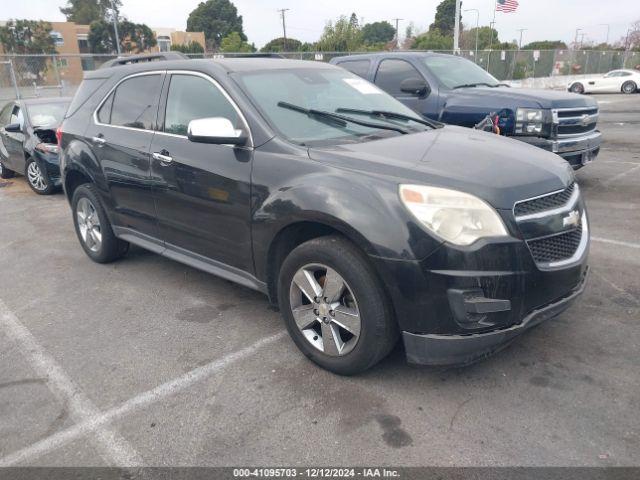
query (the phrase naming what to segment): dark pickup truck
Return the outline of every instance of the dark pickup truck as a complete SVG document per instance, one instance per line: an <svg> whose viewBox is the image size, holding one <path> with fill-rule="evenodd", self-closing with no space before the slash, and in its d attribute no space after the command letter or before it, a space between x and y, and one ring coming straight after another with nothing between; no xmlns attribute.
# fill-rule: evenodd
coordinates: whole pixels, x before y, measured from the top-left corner
<svg viewBox="0 0 640 480"><path fill-rule="evenodd" d="M597 157L602 140L601 133L597 130L598 104L593 98L558 91L511 88L500 82L473 62L457 56L422 52L387 52L383 53L347 56L332 59L331 63L342 67L372 82L423 116L449 124L472 127L483 125L501 135L513 137L562 156L576 170Z"/></svg>

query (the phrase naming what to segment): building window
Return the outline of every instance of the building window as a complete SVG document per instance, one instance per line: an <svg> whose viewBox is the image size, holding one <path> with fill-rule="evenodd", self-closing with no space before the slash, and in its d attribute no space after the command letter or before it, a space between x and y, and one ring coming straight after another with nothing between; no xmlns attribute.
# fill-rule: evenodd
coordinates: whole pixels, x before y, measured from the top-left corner
<svg viewBox="0 0 640 480"><path fill-rule="evenodd" d="M52 38L55 45L56 46L60 46L64 45L64 39L61 33L57 31L52 31L51 30L50 35Z"/></svg>

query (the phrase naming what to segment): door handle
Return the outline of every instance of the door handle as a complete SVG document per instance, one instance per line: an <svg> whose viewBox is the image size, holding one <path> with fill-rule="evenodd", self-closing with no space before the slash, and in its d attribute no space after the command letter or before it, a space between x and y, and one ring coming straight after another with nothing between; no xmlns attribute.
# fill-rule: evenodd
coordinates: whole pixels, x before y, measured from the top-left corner
<svg viewBox="0 0 640 480"><path fill-rule="evenodd" d="M158 161L162 164L169 164L173 162L173 158L170 156L160 152L154 152L152 155L153 159ZM165 151L164 151L162 152L169 153Z"/></svg>
<svg viewBox="0 0 640 480"><path fill-rule="evenodd" d="M106 144L106 140L102 137L98 136L94 136L93 138L92 136L92 142L98 146Z"/></svg>

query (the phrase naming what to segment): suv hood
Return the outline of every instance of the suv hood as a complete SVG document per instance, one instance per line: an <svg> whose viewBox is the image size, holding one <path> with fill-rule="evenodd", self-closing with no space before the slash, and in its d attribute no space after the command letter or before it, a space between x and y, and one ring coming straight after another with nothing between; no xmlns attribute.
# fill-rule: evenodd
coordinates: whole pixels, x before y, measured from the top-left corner
<svg viewBox="0 0 640 480"><path fill-rule="evenodd" d="M422 184L454 189L470 193L483 199L497 209L511 209L515 202L565 188L573 181L574 175L567 162L558 156L527 144L490 133L454 126L447 126L439 129L362 143L308 149L310 158L317 161L379 177L388 177L400 183Z"/></svg>
<svg viewBox="0 0 640 480"><path fill-rule="evenodd" d="M560 91L502 87L489 88L485 87L476 87L453 90L446 94L449 100L458 103L462 99L466 99L471 105L481 101L483 106L495 105L497 110L509 107L542 108L546 109L557 108L570 108L597 107L597 102L592 98L581 95Z"/></svg>

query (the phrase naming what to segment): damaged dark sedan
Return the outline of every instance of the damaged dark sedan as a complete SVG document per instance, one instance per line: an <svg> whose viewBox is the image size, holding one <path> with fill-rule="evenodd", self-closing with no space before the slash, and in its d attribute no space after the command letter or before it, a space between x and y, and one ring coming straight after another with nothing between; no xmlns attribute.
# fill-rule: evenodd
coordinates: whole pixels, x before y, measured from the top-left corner
<svg viewBox="0 0 640 480"><path fill-rule="evenodd" d="M0 177L5 178L11 178L18 174L25 176L31 189L37 194L44 195L53 193L60 184L60 175L58 159L58 148L56 136L56 130L61 123L70 101L70 98L36 98L38 99L16 100L8 103L0 111Z"/></svg>

